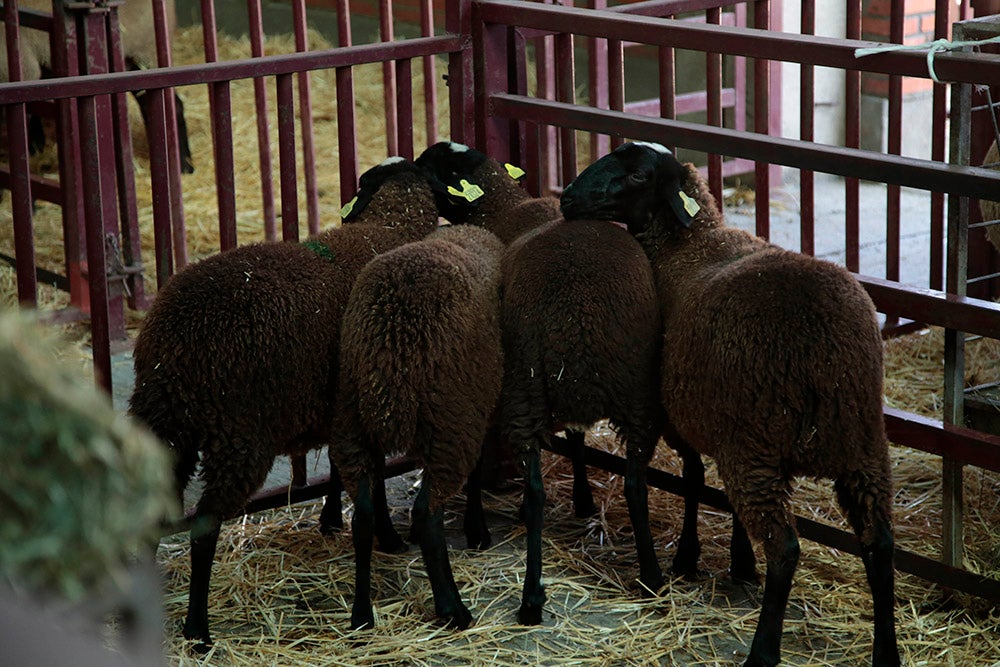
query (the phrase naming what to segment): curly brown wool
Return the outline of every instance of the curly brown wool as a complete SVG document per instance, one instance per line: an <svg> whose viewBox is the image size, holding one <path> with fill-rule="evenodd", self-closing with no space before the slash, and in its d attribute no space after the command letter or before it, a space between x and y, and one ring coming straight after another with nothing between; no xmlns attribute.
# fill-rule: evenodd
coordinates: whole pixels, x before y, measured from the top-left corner
<svg viewBox="0 0 1000 667"><path fill-rule="evenodd" d="M207 607L210 572L221 521L238 514L264 480L277 455L301 453L329 442L337 380L341 322L355 278L372 257L433 232L438 223L437 207L427 178L408 161L373 167L377 190L370 205L357 214L356 221L317 235L311 240L326 247L333 260L297 243L255 243L207 258L178 272L160 291L139 333L134 353L136 383L129 407L174 453L177 491L182 494L200 458L204 485L192 530L192 573L185 636L210 644ZM381 548L395 551L406 546L393 529L386 511L377 518ZM339 486L334 485L320 524L326 531L341 525ZM385 494L381 483L374 490Z"/></svg>

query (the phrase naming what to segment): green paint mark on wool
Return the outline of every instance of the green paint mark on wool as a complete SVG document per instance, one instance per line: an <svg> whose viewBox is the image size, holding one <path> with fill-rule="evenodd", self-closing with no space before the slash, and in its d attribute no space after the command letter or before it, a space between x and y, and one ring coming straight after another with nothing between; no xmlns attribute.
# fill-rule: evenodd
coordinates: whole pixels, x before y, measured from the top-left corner
<svg viewBox="0 0 1000 667"><path fill-rule="evenodd" d="M301 243L301 245L307 248L323 258L331 262L336 261L336 257L329 247L317 241L312 240L308 240Z"/></svg>

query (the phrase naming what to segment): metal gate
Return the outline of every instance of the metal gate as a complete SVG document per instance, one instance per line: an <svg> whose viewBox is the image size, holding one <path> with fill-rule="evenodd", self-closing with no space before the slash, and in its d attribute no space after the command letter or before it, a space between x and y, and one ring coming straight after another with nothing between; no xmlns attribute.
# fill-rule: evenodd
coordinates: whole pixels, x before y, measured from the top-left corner
<svg viewBox="0 0 1000 667"><path fill-rule="evenodd" d="M115 101L129 91L145 90L156 98L150 140L153 173L156 276L160 283L183 263L183 190L175 162L167 91L176 86L206 86L210 92L220 250L236 246L237 203L233 187L231 84L241 79L254 80L262 172L270 175L269 122L277 125L279 196L262 184L261 201L269 239L300 237L297 155L303 154L307 230L318 230L308 72L336 70L341 201L354 190L358 171L354 131L359 122L353 94L353 67L383 62L386 154L414 155L411 68L416 58L434 80L433 57L446 56L451 138L473 143L497 158L519 160L533 177L529 188L540 193L569 180L579 168L578 140L585 139L593 156L629 136L706 153L709 184L718 198L722 193L726 158L753 165L758 202L769 199L778 165L800 170L801 252L814 253L814 172L845 177L844 226L847 268L857 272L861 215L857 184L861 179L888 184L885 226L888 241L883 277L859 276L891 330L909 323L940 325L948 330L946 408L943 422L885 408L891 441L940 455L944 463L944 564L913 553L897 550L896 567L953 588L1000 600L1000 582L961 569L961 469L969 465L1000 472L1000 438L963 427L962 342L967 334L1000 338L1000 305L965 295L970 200L1000 193L1000 172L969 166L961 123L951 123L951 157L945 154L949 88L953 121L966 112L973 87L1000 86L1000 57L984 49L938 52L934 60L933 127L933 151L929 160L901 156L900 140L907 124L900 107L901 78L930 79L927 50L898 50L858 58L854 50L878 45L860 39L861 1L847 2L847 39L815 37L814 2L803 2L801 35L769 31L773 3L700 0L650 0L602 10L507 0L446 0L444 33L435 36L432 1L421 0L420 37L394 40L391 2L381 2L379 40L353 46L348 0L337 0L338 47L308 50L305 0L292 0L297 53L262 55L260 1L247 2L253 58L220 61L216 52L214 2L201 0L205 63L128 72L109 66L67 78L0 84L0 103L6 115L10 168L0 184L10 188L20 300L34 303L36 286L32 250L31 201L56 186L33 179L28 171L26 109L53 100L79 123L75 141L64 155L80 157L76 175L62 176L62 189L78 193L76 235L88 266L108 268L90 272L87 284L97 379L109 387L110 344L128 283L135 287L136 272L115 278L113 255L128 246L132 226L127 168L111 157L106 136L115 134ZM899 282L899 187L924 189L931 199L929 284L916 287ZM112 53L107 63L118 62L101 35L114 34L114 2L56 3L56 21L22 11L22 23L76 31L75 54ZM813 142L813 75L819 67L846 72L844 146ZM630 45L645 45L656 53L659 92L656 118L632 113L625 104L623 68ZM861 150L860 76L864 72L889 76L889 136L887 152ZM775 132L770 104L776 62L800 64L801 136L789 139ZM702 54L705 62L704 122L676 119L692 100L676 94L676 58L679 51ZM800 516L802 536L857 553L854 537ZM578 100L573 40L589 40L588 96ZM749 107L723 80L724 63L744 62ZM946 36L952 2L936 1L934 35ZM590 449L588 462L620 473L621 460ZM766 238L770 232L770 208L756 206L755 231ZM16 1L6 0L8 46L16 41ZM677 491L677 480L656 470L650 483ZM437 104L433 91L423 90L428 129ZM995 22L968 23L967 34L987 34ZM257 501L252 509L285 501L285 490ZM263 92L273 85L278 108L269 112ZM710 489L704 501L725 507L724 494ZM902 21L903 0L892 0L893 21ZM537 85L527 81L529 59L538 65ZM296 498L320 495L322 487L296 492ZM663 19L683 14L698 20ZM151 0L161 15L164 1Z"/></svg>

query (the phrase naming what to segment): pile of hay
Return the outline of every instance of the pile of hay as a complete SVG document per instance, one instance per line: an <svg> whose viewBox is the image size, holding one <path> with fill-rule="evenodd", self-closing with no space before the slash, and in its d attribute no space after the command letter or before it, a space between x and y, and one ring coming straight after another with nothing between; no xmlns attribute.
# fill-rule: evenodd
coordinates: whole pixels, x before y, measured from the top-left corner
<svg viewBox="0 0 1000 667"><path fill-rule="evenodd" d="M519 492L486 496L495 546L483 553L465 551L461 530L461 499L454 501L446 517L456 580L476 619L468 632L452 632L436 626L429 585L417 547L402 555L377 554L372 568L377 627L374 631L348 632L354 572L350 531L325 539L317 533L320 503L309 503L244 518L224 526L214 571L210 613L218 644L207 657L196 656L178 632L186 609L189 557L186 535L175 535L161 545L160 560L166 571L167 650L171 664L434 665L618 664L627 665L740 665L745 657L759 613L760 591L732 585L727 576L729 516L704 507L701 516L703 578L697 583L674 579L659 598L645 600L638 595L638 571L620 476L591 470L599 516L584 521L573 517L571 468L564 458L545 452L544 463L548 497L544 533L544 574L549 597L543 626L530 628L516 624L524 567L524 531L518 519ZM860 559L805 540L784 626L783 664L837 667L870 661L871 601ZM905 665L995 665L1000 652L1000 611L984 601L966 596L950 597L915 576L897 575L897 630ZM908 448L893 447L896 535L901 547L933 557L940 545L940 459ZM887 401L896 407L940 418L943 333L934 329L887 342ZM968 568L1000 578L1000 477L970 468L966 478ZM662 565L668 568L681 527L682 501L669 493L650 489L651 522ZM796 512L844 528L828 482L800 481L793 497ZM1000 372L1000 344L980 339L968 344L970 373L981 380ZM413 475L391 482L390 501L397 526L406 527ZM597 428L588 437L588 443L623 455L607 428ZM679 475L680 467L674 454L661 444L652 465ZM708 483L720 484L710 462Z"/></svg>
<svg viewBox="0 0 1000 667"><path fill-rule="evenodd" d="M121 577L134 554L154 543L163 522L173 517L176 504L166 449L143 429L112 409L109 399L86 377L69 370L56 358L55 345L40 326L11 311L0 314L0 461L0 509L0 580L28 593L74 601Z"/></svg>

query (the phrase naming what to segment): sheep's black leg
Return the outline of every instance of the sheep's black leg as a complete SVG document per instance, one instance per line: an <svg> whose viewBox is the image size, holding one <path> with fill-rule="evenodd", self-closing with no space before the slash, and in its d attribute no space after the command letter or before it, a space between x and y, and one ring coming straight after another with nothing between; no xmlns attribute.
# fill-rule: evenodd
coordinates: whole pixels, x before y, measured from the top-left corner
<svg viewBox="0 0 1000 667"><path fill-rule="evenodd" d="M352 525L352 534L355 553L356 574L355 583L355 594L351 619L351 629L374 628L374 617L371 601L371 561L373 546L373 535L375 520L375 512L372 501L372 478L368 475L364 475L358 481Z"/></svg>
<svg viewBox="0 0 1000 667"><path fill-rule="evenodd" d="M542 611L546 598L541 579L541 537L545 496L542 478L539 448L533 447L526 456L524 514L527 536L527 565L521 605L518 615L519 622L526 625L536 625L542 623Z"/></svg>
<svg viewBox="0 0 1000 667"><path fill-rule="evenodd" d="M672 572L687 577L694 577L697 573L698 562L700 557L700 542L698 536L698 513L700 496L705 484L705 468L700 455L691 446L673 437L668 439L682 459L682 477L684 493L684 515L682 531L672 565Z"/></svg>
<svg viewBox="0 0 1000 667"><path fill-rule="evenodd" d="M321 514L319 527L320 533L326 536L343 529L342 504L341 496L343 489L343 484L338 469L331 463L328 492Z"/></svg>
<svg viewBox="0 0 1000 667"><path fill-rule="evenodd" d="M627 451L625 481L624 491L635 538L640 568L640 580L644 587L654 595L664 586L663 574L657 559L649 522L647 469L654 447L649 445L644 449L630 446Z"/></svg>
<svg viewBox="0 0 1000 667"><path fill-rule="evenodd" d="M212 643L209 631L208 616L208 597L211 572L220 531L220 521L213 516L200 514L195 517L191 531L191 575L189 587L189 598L188 611L183 631L184 638L202 640L195 648L199 652L206 652Z"/></svg>
<svg viewBox="0 0 1000 667"><path fill-rule="evenodd" d="M838 499L861 544L861 555L872 594L874 615L874 636L872 660L873 667L897 667L900 663L895 631L894 614L894 583L893 554L894 540L888 511L888 504L891 492L886 481L866 481L861 472L837 480L835 484Z"/></svg>
<svg viewBox="0 0 1000 667"><path fill-rule="evenodd" d="M492 542L482 503L482 459L481 456L470 475L466 487L466 506L463 527L469 549L488 549Z"/></svg>
<svg viewBox="0 0 1000 667"><path fill-rule="evenodd" d="M181 169L182 173L193 173L194 167L190 147L183 103L180 97L175 93L175 99L177 132ZM148 137L148 129L150 125L150 118L152 98L144 91L132 91L140 107Z"/></svg>
<svg viewBox="0 0 1000 667"><path fill-rule="evenodd" d="M592 489L589 484L586 464L584 458L585 432L566 429L566 439L569 445L573 474L573 502L576 517L583 518L594 516L598 511L593 499Z"/></svg>
<svg viewBox="0 0 1000 667"><path fill-rule="evenodd" d="M436 614L446 625L460 629L468 628L472 620L472 615L462 601L453 577L448 555L443 526L443 509L439 507L431 513L430 506L430 490L433 482L425 475L421 488L415 500L412 512L414 532L418 534L423 559L432 588Z"/></svg>
<svg viewBox="0 0 1000 667"><path fill-rule="evenodd" d="M36 114L28 114L28 139L29 155L35 155L42 152L46 148L47 139L42 118Z"/></svg>
<svg viewBox="0 0 1000 667"><path fill-rule="evenodd" d="M778 664L780 657L780 647L784 616L795 570L799 559L800 547L795 530L790 524L786 524L781 532L773 535L766 545L767 564L762 606L750 653L743 667L771 667Z"/></svg>
<svg viewBox="0 0 1000 667"><path fill-rule="evenodd" d="M756 559L753 548L745 527L734 512L732 518L733 525L730 549L730 575L733 580L739 582L757 584L759 580L756 569Z"/></svg>
<svg viewBox="0 0 1000 667"><path fill-rule="evenodd" d="M374 528L379 550L385 553L402 553L408 550L408 544L400 536L393 525L388 507L385 485L384 460L380 459L377 463L377 477L372 486L372 497L374 508Z"/></svg>

